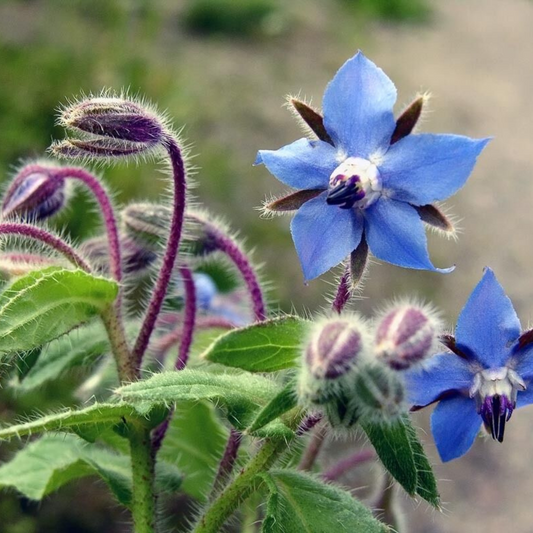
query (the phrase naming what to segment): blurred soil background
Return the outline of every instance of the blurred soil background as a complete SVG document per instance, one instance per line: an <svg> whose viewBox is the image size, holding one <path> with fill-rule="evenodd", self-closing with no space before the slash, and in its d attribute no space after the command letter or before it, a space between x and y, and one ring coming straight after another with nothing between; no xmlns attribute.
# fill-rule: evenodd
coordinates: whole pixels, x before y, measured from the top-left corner
<svg viewBox="0 0 533 533"><path fill-rule="evenodd" d="M256 209L266 197L284 190L263 167L252 168L257 149L275 149L300 137L300 130L283 104L285 94L301 94L320 106L323 89L342 63L360 49L390 76L399 89L398 111L421 90L432 91L431 110L422 127L424 131L457 133L475 137L494 136L465 188L445 206L460 220L461 236L456 243L430 234L431 255L436 266L458 265L455 273L445 276L374 264L358 308L366 314L392 297L414 293L438 305L451 326L486 264L492 266L526 326L533 315L533 255L531 246L533 222L533 90L533 2L526 0L291 0L90 0L0 0L0 180L5 183L19 160L41 157L52 139L64 136L54 125L54 109L81 93L98 93L103 86L142 95L167 111L190 144L197 168L195 196L209 209L225 217L247 240L272 287L273 306L303 312L325 306L324 294L332 291L333 275L305 286L288 230L290 218L261 219ZM502 445L481 438L466 457L445 465L440 464L429 431L424 439L436 467L445 506L442 515L424 505L401 500L410 533L500 532L529 533L533 532L533 441L533 408L515 412ZM126 516L114 507L101 483L77 482L38 505L5 493L0 494L1 533L116 533L129 530ZM165 188L156 165L99 167L119 202L144 198L155 199ZM73 402L69 389L58 385L43 389L29 398L13 397L9 390L0 391L0 415L5 419L31 413L33 404L44 410ZM97 226L86 226L90 204L81 196L69 214L69 232L81 238ZM347 481L358 487L369 483L364 469ZM415 417L422 430L428 431L428 412ZM10 448L3 446L0 455L6 457ZM380 476L374 467L370 476Z"/></svg>

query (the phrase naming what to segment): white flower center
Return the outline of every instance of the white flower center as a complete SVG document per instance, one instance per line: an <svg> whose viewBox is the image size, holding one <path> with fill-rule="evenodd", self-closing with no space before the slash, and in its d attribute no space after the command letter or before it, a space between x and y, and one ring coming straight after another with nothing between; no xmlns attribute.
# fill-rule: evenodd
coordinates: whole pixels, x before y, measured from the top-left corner
<svg viewBox="0 0 533 533"><path fill-rule="evenodd" d="M332 173L329 180L327 203L330 205L337 205L343 209L349 209L353 207L366 208L375 202L381 194L382 186L380 175L376 165L365 159L354 157L349 157L336 168Z"/></svg>

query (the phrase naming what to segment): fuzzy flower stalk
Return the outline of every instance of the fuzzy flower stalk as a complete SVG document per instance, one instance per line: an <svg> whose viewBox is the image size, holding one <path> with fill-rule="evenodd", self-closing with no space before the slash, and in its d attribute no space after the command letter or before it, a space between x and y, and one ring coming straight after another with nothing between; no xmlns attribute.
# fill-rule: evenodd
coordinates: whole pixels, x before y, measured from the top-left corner
<svg viewBox="0 0 533 533"><path fill-rule="evenodd" d="M482 278L470 296L459 316L454 335L443 335L440 342L449 350L432 356L406 373L408 399L414 411L434 403L439 402L431 416L431 429L442 461L449 461L465 454L472 446L482 425L495 441L503 442L505 429L515 409L533 403L533 388L529 386L533 378L533 336L531 330L522 333L520 322L511 302L491 270L487 268Z"/></svg>
<svg viewBox="0 0 533 533"><path fill-rule="evenodd" d="M166 151L170 160L173 180L173 209L166 248L161 267L141 328L133 348L131 358L135 373L131 377L136 379L145 352L159 315L177 258L182 232L186 201L186 168L182 152L175 135L168 125L166 120L145 105L122 97L104 95L100 97L88 98L63 109L59 119L59 123L76 135L54 144L51 149L54 154L67 158L98 159L112 161L120 157L144 157L162 149Z"/></svg>
<svg viewBox="0 0 533 533"><path fill-rule="evenodd" d="M277 179L297 191L265 205L266 212L296 212L291 223L291 232L306 281L318 277L350 256L353 286L359 283L369 252L379 259L402 267L449 273L453 268L437 269L429 258L423 221L447 232L453 232L453 225L433 203L449 198L464 185L488 139L472 139L457 135L413 134L426 97L419 97L395 120L392 108L396 100L396 88L384 72L360 52L342 66L328 86L323 99L323 115L297 99L291 99L290 103L311 136L296 141L277 150L259 150L255 164L264 164Z"/></svg>

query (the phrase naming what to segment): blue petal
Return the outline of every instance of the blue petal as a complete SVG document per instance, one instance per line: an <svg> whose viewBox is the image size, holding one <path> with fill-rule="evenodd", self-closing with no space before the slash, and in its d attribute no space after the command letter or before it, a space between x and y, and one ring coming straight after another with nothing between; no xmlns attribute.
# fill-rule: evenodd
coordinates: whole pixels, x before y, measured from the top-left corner
<svg viewBox="0 0 533 533"><path fill-rule="evenodd" d="M450 461L463 455L471 448L478 433L482 422L481 418L477 412L475 401L467 397L460 395L443 400L439 403L433 412L431 418L431 430L440 456L443 462Z"/></svg>
<svg viewBox="0 0 533 533"><path fill-rule="evenodd" d="M485 368L497 368L505 365L510 356L510 349L512 344L519 337L521 329L520 322L510 300L506 295L491 269L487 268L484 273L483 277L472 293L458 318L456 330L456 342L459 347L479 361Z"/></svg>
<svg viewBox="0 0 533 533"><path fill-rule="evenodd" d="M427 247L427 242L424 227L415 208L408 204L382 197L374 204L365 210L365 234L371 251L378 259L407 268L420 269L442 272L446 273L452 271L454 267L446 269L438 269L434 267L429 258Z"/></svg>
<svg viewBox="0 0 533 533"><path fill-rule="evenodd" d="M443 353L434 356L430 358L421 366L408 371L404 374L407 391L408 401L410 405L423 407L437 400L441 394L450 391L468 391L473 382L474 372L468 362L453 354L447 353Z"/></svg>
<svg viewBox="0 0 533 533"><path fill-rule="evenodd" d="M321 141L311 141L305 138L296 141L275 151L265 150L259 151L255 164L263 163L273 175L285 184L296 189L327 189L330 175L339 164L336 158L336 149L329 144Z"/></svg>
<svg viewBox="0 0 533 533"><path fill-rule="evenodd" d="M463 186L472 171L478 156L490 139L472 139L467 137L452 135L419 134L408 136L391 146L379 168L384 188L391 190L394 198L417 205L424 205L448 198Z"/></svg>
<svg viewBox="0 0 533 533"><path fill-rule="evenodd" d="M533 346L530 345L526 348L518 351L513 357L513 362L509 366L515 370L525 381L533 380ZM532 387L533 390L533 384Z"/></svg>
<svg viewBox="0 0 533 533"><path fill-rule="evenodd" d="M291 232L302 267L306 281L315 278L341 262L357 247L361 239L363 228L363 220L351 209L341 209L337 206L329 206L326 202L326 192L306 202L298 211L291 223Z"/></svg>
<svg viewBox="0 0 533 533"><path fill-rule="evenodd" d="M528 405L533 404L533 384L530 384L526 390L524 391L518 391L517 398L517 408L523 407Z"/></svg>
<svg viewBox="0 0 533 533"><path fill-rule="evenodd" d="M343 149L348 155L366 158L381 148L385 150L389 145L391 136L395 128L395 121L392 110L396 97L396 90L394 85L384 72L359 52L356 56L346 62L340 69L327 87L323 100L324 124L335 145Z"/></svg>

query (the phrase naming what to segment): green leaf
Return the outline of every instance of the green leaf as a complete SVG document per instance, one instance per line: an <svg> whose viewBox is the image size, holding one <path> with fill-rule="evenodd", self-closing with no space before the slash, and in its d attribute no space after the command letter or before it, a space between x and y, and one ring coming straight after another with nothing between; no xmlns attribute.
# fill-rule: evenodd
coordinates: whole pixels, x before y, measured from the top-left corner
<svg viewBox="0 0 533 533"><path fill-rule="evenodd" d="M99 474L106 482L120 503L128 505L131 500L131 475L129 471L129 458L99 447L93 447L74 435L63 435L51 434L31 443L15 455L13 459L0 467L0 487L13 487L30 499L39 500L72 480L95 473Z"/></svg>
<svg viewBox="0 0 533 533"><path fill-rule="evenodd" d="M413 496L416 492L417 484L417 469L411 444L411 440L405 423L403 417L392 421L367 421L361 422L361 425L375 449L384 466L406 491L409 495Z"/></svg>
<svg viewBox="0 0 533 533"><path fill-rule="evenodd" d="M439 507L440 499L434 474L420 442L412 425L408 415L404 415L393 422L361 422L362 426L374 447L384 466L412 497L417 494L435 507Z"/></svg>
<svg viewBox="0 0 533 533"><path fill-rule="evenodd" d="M0 429L0 441L49 431L69 431L78 432L82 434L89 433L94 436L121 422L124 417L141 417L132 406L124 403L97 403L89 407L79 410L68 409L41 417L34 420Z"/></svg>
<svg viewBox="0 0 533 533"><path fill-rule="evenodd" d="M35 363L16 387L22 391L28 391L40 386L48 381L56 379L67 370L74 367L93 363L100 357L110 351L109 341L103 324L98 321L75 330L48 344L43 348L40 355Z"/></svg>
<svg viewBox="0 0 533 533"><path fill-rule="evenodd" d="M301 353L302 340L306 335L310 322L295 316L288 316L253 324L244 328L232 330L218 338L204 353L202 357L210 361L231 367L238 368L251 372L272 372L295 367Z"/></svg>
<svg viewBox="0 0 533 533"><path fill-rule="evenodd" d="M436 508L440 508L440 497L435 476L432 468L414 428L407 414L404 419L413 452L414 457L417 470L417 484L416 493L430 504Z"/></svg>
<svg viewBox="0 0 533 533"><path fill-rule="evenodd" d="M135 402L137 409L141 412L157 404L169 404L182 401L207 400L226 408L229 420L238 430L244 430L256 416L258 411L272 400L282 390L275 382L265 377L249 374L218 374L205 371L185 369L181 371L168 372L157 374L146 380L139 381L120 388L114 392L126 402ZM280 421L274 421L260 429L258 435L263 436L277 436L290 438L294 433Z"/></svg>
<svg viewBox="0 0 533 533"><path fill-rule="evenodd" d="M0 487L13 487L30 499L39 500L72 480L95 474L99 475L106 483L119 502L126 506L130 506L132 495L132 485L131 462L129 455L117 453L101 446L88 443L73 435L48 434L40 439L32 442L16 454L14 458L0 467ZM160 461L156 467L156 491L175 492L180 486L182 477L175 465Z"/></svg>
<svg viewBox="0 0 533 533"><path fill-rule="evenodd" d="M371 511L360 502L356 500L347 492L335 486L326 484L307 474L289 470L274 470L260 476L266 484L269 494L262 529L262 533L316 533L347 532L384 533L390 531L384 524L373 518Z"/></svg>
<svg viewBox="0 0 533 533"><path fill-rule="evenodd" d="M182 489L186 493L200 501L204 501L211 487L218 464L223 452L228 435L227 429L216 419L214 406L204 402L181 402L176 405L176 410L168 429L160 451L158 457L176 465L185 476Z"/></svg>
<svg viewBox="0 0 533 533"><path fill-rule="evenodd" d="M297 406L297 399L294 382L291 382L286 385L284 389L269 402L257 415L249 427L246 432L250 434L253 434L266 425L290 410Z"/></svg>
<svg viewBox="0 0 533 533"><path fill-rule="evenodd" d="M97 315L113 302L118 292L118 285L114 282L104 278L93 276L81 270L71 270L54 267L32 272L17 279L0 294L0 353L10 353L30 350L57 338Z"/></svg>

